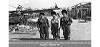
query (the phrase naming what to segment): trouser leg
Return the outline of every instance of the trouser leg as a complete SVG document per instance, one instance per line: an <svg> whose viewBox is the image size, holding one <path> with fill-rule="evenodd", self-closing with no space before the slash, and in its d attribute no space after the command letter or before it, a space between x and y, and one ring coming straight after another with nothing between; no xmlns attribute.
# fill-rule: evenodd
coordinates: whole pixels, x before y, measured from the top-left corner
<svg viewBox="0 0 100 47"><path fill-rule="evenodd" d="M53 27L51 27L51 33L53 37L54 40L55 36L54 32L55 32Z"/></svg>
<svg viewBox="0 0 100 47"><path fill-rule="evenodd" d="M55 30L52 30L53 39L57 38L56 37L56 35Z"/></svg>
<svg viewBox="0 0 100 47"><path fill-rule="evenodd" d="M68 27L63 27L63 31L64 39L67 40L69 39L70 32L70 28Z"/></svg>
<svg viewBox="0 0 100 47"><path fill-rule="evenodd" d="M60 37L59 33L60 33L58 29L56 33L56 38L59 39L60 39Z"/></svg>
<svg viewBox="0 0 100 47"><path fill-rule="evenodd" d="M45 33L45 39L49 39L49 36L48 27L45 27L44 31Z"/></svg>
<svg viewBox="0 0 100 47"><path fill-rule="evenodd" d="M59 37L58 28L54 28L52 31L52 34L54 39L58 39Z"/></svg>
<svg viewBox="0 0 100 47"><path fill-rule="evenodd" d="M44 39L44 30L41 26L39 33L40 31L40 38L43 39Z"/></svg>
<svg viewBox="0 0 100 47"><path fill-rule="evenodd" d="M43 39L44 37L43 33L40 33L40 38Z"/></svg>

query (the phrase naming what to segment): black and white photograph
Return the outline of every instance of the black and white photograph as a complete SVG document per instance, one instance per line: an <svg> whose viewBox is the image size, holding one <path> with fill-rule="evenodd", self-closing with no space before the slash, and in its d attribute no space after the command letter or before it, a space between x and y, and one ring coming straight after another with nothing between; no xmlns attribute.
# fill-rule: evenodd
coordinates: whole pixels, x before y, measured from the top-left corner
<svg viewBox="0 0 100 47"><path fill-rule="evenodd" d="M9 35L9 47L91 47L91 20L92 22L91 17L91 0L9 0L9 30L8 29Z"/></svg>

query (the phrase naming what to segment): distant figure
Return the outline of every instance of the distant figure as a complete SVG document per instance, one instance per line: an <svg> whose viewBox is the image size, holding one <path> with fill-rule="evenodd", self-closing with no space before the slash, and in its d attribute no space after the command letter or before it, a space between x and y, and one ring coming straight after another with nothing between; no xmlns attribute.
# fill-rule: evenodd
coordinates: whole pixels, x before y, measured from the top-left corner
<svg viewBox="0 0 100 47"><path fill-rule="evenodd" d="M22 13L21 12L23 7L20 5L16 8L16 10L18 15L22 15Z"/></svg>
<svg viewBox="0 0 100 47"><path fill-rule="evenodd" d="M63 16L60 20L60 27L62 28L63 32L64 39L66 40L70 39L69 34L70 36L70 26L72 22L71 18L68 17L68 14L66 10L62 10L62 14Z"/></svg>
<svg viewBox="0 0 100 47"><path fill-rule="evenodd" d="M51 12L51 14L53 17L53 19L51 21L51 34L53 35L53 39L57 40L58 39L60 38L59 33L59 20L58 20L56 12Z"/></svg>
<svg viewBox="0 0 100 47"><path fill-rule="evenodd" d="M16 9L16 11L22 11L22 6L20 4Z"/></svg>
<svg viewBox="0 0 100 47"><path fill-rule="evenodd" d="M49 31L48 33L49 24L48 20L45 16L44 18L44 13L40 13L39 16L40 16L37 23L38 25L37 26L41 29L39 30L40 34L40 38L43 39L49 39Z"/></svg>

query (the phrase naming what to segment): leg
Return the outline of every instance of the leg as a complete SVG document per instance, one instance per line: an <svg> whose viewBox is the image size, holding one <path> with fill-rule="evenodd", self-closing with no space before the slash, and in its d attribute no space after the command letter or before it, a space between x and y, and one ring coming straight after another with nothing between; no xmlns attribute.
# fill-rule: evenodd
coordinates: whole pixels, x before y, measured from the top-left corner
<svg viewBox="0 0 100 47"><path fill-rule="evenodd" d="M69 34L70 36L70 27L68 26L64 28L64 32L63 33L65 40L69 40L70 39Z"/></svg>
<svg viewBox="0 0 100 47"><path fill-rule="evenodd" d="M63 32L64 38L66 40L68 40L68 32Z"/></svg>
<svg viewBox="0 0 100 47"><path fill-rule="evenodd" d="M40 39L43 39L43 33L40 33Z"/></svg>
<svg viewBox="0 0 100 47"><path fill-rule="evenodd" d="M57 40L61 39L60 38L60 32L58 28L57 33Z"/></svg>
<svg viewBox="0 0 100 47"><path fill-rule="evenodd" d="M57 41L59 38L58 28L55 29L55 35Z"/></svg>
<svg viewBox="0 0 100 47"><path fill-rule="evenodd" d="M63 35L65 40L69 39L68 38L68 32L65 30L67 30L66 27L62 27L63 31Z"/></svg>
<svg viewBox="0 0 100 47"><path fill-rule="evenodd" d="M45 32L44 30L45 34L45 39L49 39L49 36L48 27L45 27Z"/></svg>
<svg viewBox="0 0 100 47"><path fill-rule="evenodd" d="M43 28L41 26L39 33L40 31L40 39L44 39L44 37Z"/></svg>
<svg viewBox="0 0 100 47"><path fill-rule="evenodd" d="M53 39L57 38L56 37L55 30L53 26L51 29L52 32L50 33L53 35Z"/></svg>

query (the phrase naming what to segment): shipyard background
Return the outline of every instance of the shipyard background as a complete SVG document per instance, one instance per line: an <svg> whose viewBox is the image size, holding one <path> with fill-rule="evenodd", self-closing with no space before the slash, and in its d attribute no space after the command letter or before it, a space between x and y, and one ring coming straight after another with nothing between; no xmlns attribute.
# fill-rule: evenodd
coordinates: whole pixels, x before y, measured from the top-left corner
<svg viewBox="0 0 100 47"><path fill-rule="evenodd" d="M33 10L30 8L23 10L21 9L23 8L19 9L16 8L16 11L10 11L9 12L9 34L10 36L9 37L10 39L15 38L39 38L39 34L38 29L36 26L36 23L38 19L39 15L39 13L43 12L44 14L45 12L45 16L48 18L49 22L49 25L52 18L51 13L51 11L55 10L54 11L60 14L61 17L61 12L62 8L59 8L56 3L55 5L53 8L38 10ZM72 8L68 8L65 10L67 10L69 15L72 19L73 22L71 26L71 33L70 37L71 35L71 40L91 40L91 3L89 2L90 3L86 3L84 4L80 3L71 7ZM63 38L62 32L62 28L60 31L61 38ZM49 31L50 36L48 37L52 38L52 35L50 33L51 32L49 27ZM21 10L20 13L20 15L17 11L18 11ZM16 31L16 28L20 29Z"/></svg>
<svg viewBox="0 0 100 47"><path fill-rule="evenodd" d="M21 4L22 8L18 8L20 4L17 4L17 6L13 6L9 5L11 7L16 9L12 11L9 11L9 41L10 47L22 47L20 46L25 47L29 47L38 46L39 47L40 45L41 42L61 42L65 42L65 40L63 40L62 29L60 29L60 37L61 41L56 41L52 40L52 35L50 34L51 32L49 27L49 33L50 37L49 35L50 40L41 40L43 41L39 40L40 35L39 37L38 27L37 29L36 25L37 27L36 23L39 16L39 13L43 12L48 19L49 21L49 25L52 18L51 13L50 15L51 11L55 10L54 11L60 14L60 16L62 15L61 12L62 8L63 9L67 10L69 15L72 19L73 23L71 25L71 33L70 37L71 37L67 44L67 46L74 47L81 47L79 46L84 47L89 47L91 46L90 41L91 43L91 2L81 2L79 3L78 3L69 7L59 7L57 3L55 3L52 7L48 8L44 8L40 9L36 8L34 9L30 7L27 8L22 5ZM88 43L89 41L89 44L79 45L73 45L72 42L76 42L75 43L79 42L78 44L82 43L80 42L84 42ZM36 43L39 45L36 45L35 41L36 42L40 42L40 43ZM66 45L64 46L66 47ZM45 47L45 44L44 45Z"/></svg>

